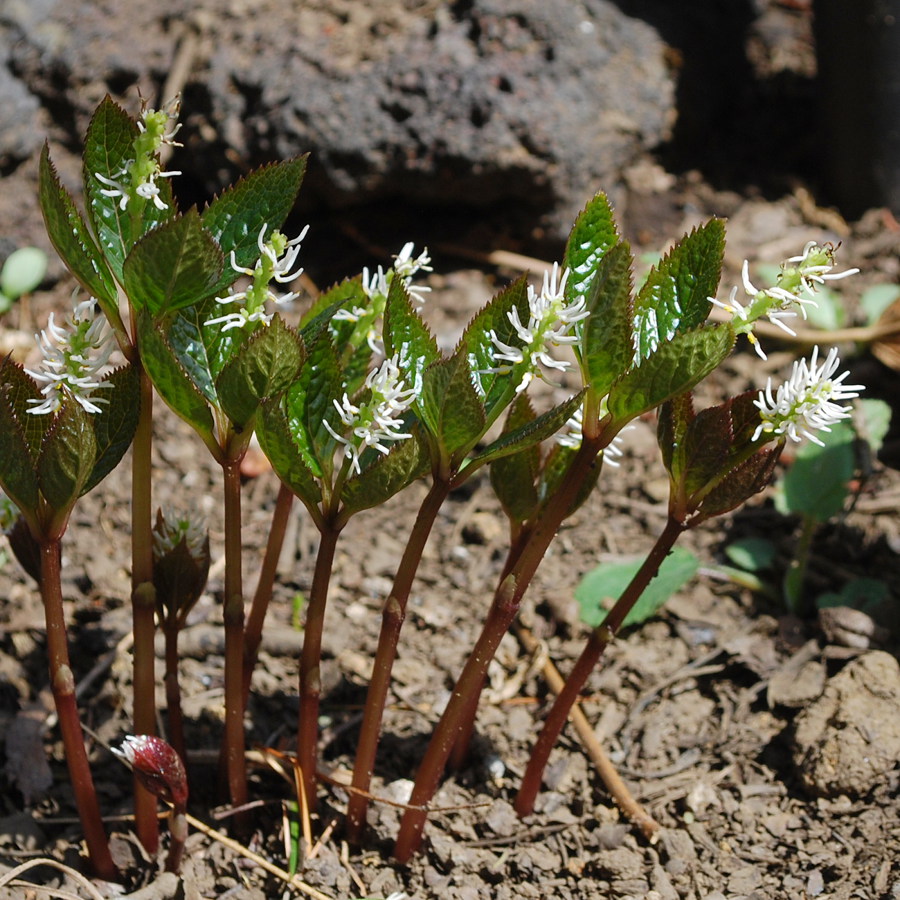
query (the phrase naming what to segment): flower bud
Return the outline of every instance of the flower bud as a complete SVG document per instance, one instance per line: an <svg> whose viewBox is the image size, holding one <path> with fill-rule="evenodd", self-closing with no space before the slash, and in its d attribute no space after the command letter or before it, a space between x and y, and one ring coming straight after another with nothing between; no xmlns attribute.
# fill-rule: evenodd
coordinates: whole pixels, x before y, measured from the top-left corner
<svg viewBox="0 0 900 900"><path fill-rule="evenodd" d="M153 581L156 590L157 606L161 620L165 622L177 622L180 627L205 588L210 564L209 541L208 534L187 517L179 517L169 512L158 510L153 532L153 550L154 558Z"/></svg>
<svg viewBox="0 0 900 900"><path fill-rule="evenodd" d="M181 758L169 744L160 738L149 735L130 735L125 738L120 748L111 748L113 752L128 763L141 783L149 792L181 809L185 808L188 797L188 788L186 772Z"/></svg>

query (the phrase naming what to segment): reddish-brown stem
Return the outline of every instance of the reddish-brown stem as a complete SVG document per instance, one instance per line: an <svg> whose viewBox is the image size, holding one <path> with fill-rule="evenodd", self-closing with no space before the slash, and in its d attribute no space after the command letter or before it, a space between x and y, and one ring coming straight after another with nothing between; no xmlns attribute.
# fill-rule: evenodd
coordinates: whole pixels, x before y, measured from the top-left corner
<svg viewBox="0 0 900 900"><path fill-rule="evenodd" d="M640 568L608 614L604 623L593 631L548 714L529 761L515 804L516 811L521 816L529 815L533 810L536 797L540 787L542 775L550 754L587 679L628 614L651 580L685 528L684 524L670 516L665 527Z"/></svg>
<svg viewBox="0 0 900 900"><path fill-rule="evenodd" d="M243 700L245 709L248 701L252 676L257 660L265 617L271 598L279 560L282 549L294 495L286 485L281 483L274 510L268 539L258 581L247 619L244 634Z"/></svg>
<svg viewBox="0 0 900 900"><path fill-rule="evenodd" d="M116 881L119 875L111 855L91 774L76 702L74 677L70 665L60 579L60 539L41 541L41 591L45 613L50 680L61 731L68 769L91 862L98 876L109 881Z"/></svg>
<svg viewBox="0 0 900 900"><path fill-rule="evenodd" d="M297 757L309 810L314 811L317 803L316 776L318 737L318 721L321 692L321 647L327 598L337 542L341 528L327 521L320 530L320 542L308 601L300 666L299 685L300 705L299 709Z"/></svg>
<svg viewBox="0 0 900 900"><path fill-rule="evenodd" d="M179 626L174 622L166 622L163 627L165 642L165 673L164 680L167 704L168 742L184 761L186 758L180 686L178 674L179 663L178 648Z"/></svg>
<svg viewBox="0 0 900 900"><path fill-rule="evenodd" d="M405 618L406 607L414 579L423 551L437 515L451 488L451 482L443 479L434 481L421 505L395 576L390 595L384 605L381 630L369 686L355 761L352 783L357 790L350 795L347 814L347 837L353 844L360 841L365 827L368 798L380 734L400 632Z"/></svg>
<svg viewBox="0 0 900 900"><path fill-rule="evenodd" d="M165 866L166 871L179 873L183 855L184 847L188 832L186 809L183 804L175 804L172 809L169 820L170 844Z"/></svg>
<svg viewBox="0 0 900 900"><path fill-rule="evenodd" d="M244 611L241 551L241 503L240 458L222 461L224 480L224 534L225 576L223 613L225 636L225 662L224 691L225 695L224 762L231 803L238 808L247 803L247 785L246 780L243 687L243 663Z"/></svg>
<svg viewBox="0 0 900 900"><path fill-rule="evenodd" d="M152 412L153 398L152 385L144 369L140 369L140 412L132 447L132 606L134 643L133 648L133 683L134 733L151 735L156 733L155 680L155 599L152 588L153 569L151 508L152 504L151 483ZM155 799L138 780L134 780L135 829L146 851L152 856L157 852L159 836Z"/></svg>
<svg viewBox="0 0 900 900"><path fill-rule="evenodd" d="M560 487L551 499L525 545L498 586L486 621L477 642L458 679L448 704L435 730L418 771L409 806L403 817L394 850L394 857L401 862L407 862L420 845L427 816L427 806L436 790L466 713L485 676L488 666L505 634L519 610L524 593L560 525L570 512L583 482L597 462L597 456L603 445L599 439L586 437L574 457Z"/></svg>

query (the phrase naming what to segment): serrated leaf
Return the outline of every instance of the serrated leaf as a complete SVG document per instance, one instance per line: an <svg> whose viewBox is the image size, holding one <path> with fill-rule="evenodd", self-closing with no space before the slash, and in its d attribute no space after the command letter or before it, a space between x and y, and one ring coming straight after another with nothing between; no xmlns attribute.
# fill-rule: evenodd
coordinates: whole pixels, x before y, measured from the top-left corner
<svg viewBox="0 0 900 900"><path fill-rule="evenodd" d="M137 243L124 262L123 283L130 302L139 312L147 311L156 316L194 305L213 294L224 265L222 252L211 234L203 228L198 213L192 209L187 214L176 218L150 232Z"/></svg>
<svg viewBox="0 0 900 900"><path fill-rule="evenodd" d="M109 197L104 194L110 187L97 179L98 174L113 181L122 182L129 177L125 172L127 164L134 158L134 138L138 135L137 122L107 96L97 108L88 128L83 157L83 179L88 216L103 253L117 279L121 282L124 261L134 244L146 233L169 219L174 213L171 186L166 179L158 179L159 199L165 208L159 209L151 200L143 200L137 208L132 199L123 210L120 197Z"/></svg>
<svg viewBox="0 0 900 900"><path fill-rule="evenodd" d="M522 524L534 514L539 503L536 482L541 463L540 448L536 443L518 452L495 460L490 466L490 479L492 487L506 515L515 523ZM505 425L504 431L514 431L535 419L535 414L526 395L519 394L511 405Z"/></svg>
<svg viewBox="0 0 900 900"><path fill-rule="evenodd" d="M484 409L472 383L472 379L465 351L459 351L450 358L436 362L422 373L422 386L415 408L425 428L437 443L446 459L454 457L457 463L471 449L482 435L486 427L486 419Z"/></svg>
<svg viewBox="0 0 900 900"><path fill-rule="evenodd" d="M48 146L44 144L39 165L39 197L45 225L52 244L68 269L87 292L96 298L105 312L116 309L117 293L113 277L85 222L69 194L63 186L50 159Z"/></svg>
<svg viewBox="0 0 900 900"><path fill-rule="evenodd" d="M218 243L227 260L233 250L238 267L251 268L259 257L258 239L263 225L267 225L266 236L281 228L294 205L306 168L306 156L273 163L253 171L214 199L201 214L202 223ZM240 274L229 265L222 272L213 292L222 293Z"/></svg>
<svg viewBox="0 0 900 900"><path fill-rule="evenodd" d="M582 621L594 629L603 623L613 602L622 595L643 563L642 558L634 561L602 565L586 574L575 590L575 597L579 604ZM685 548L675 547L664 560L658 571L622 623L623 628L642 623L655 615L668 599L694 577L699 567L699 560Z"/></svg>
<svg viewBox="0 0 900 900"><path fill-rule="evenodd" d="M6 377L12 365L7 359L0 367L0 445L0 486L7 495L22 510L34 515L39 505L39 490L35 459L23 426L29 424L21 422L9 395L10 387ZM45 418L31 415L27 418Z"/></svg>
<svg viewBox="0 0 900 900"><path fill-rule="evenodd" d="M695 415L690 391L675 396L660 406L657 431L657 442L662 454L664 466L676 483L680 480L684 467L684 443L686 431Z"/></svg>
<svg viewBox="0 0 900 900"><path fill-rule="evenodd" d="M262 402L285 391L297 376L304 359L302 343L296 333L287 328L279 317L275 316L269 325L256 331L223 369L216 382L216 388L221 408L238 430L244 430L251 425Z"/></svg>
<svg viewBox="0 0 900 900"><path fill-rule="evenodd" d="M223 336L219 330L219 326L205 327L203 322L212 316L208 314L206 304L181 309L157 321L168 342L173 353L195 386L213 407L218 407L219 401L214 382L226 360L246 338L243 329L231 329Z"/></svg>
<svg viewBox="0 0 900 900"><path fill-rule="evenodd" d="M38 462L37 473L41 493L52 510L58 512L68 510L84 489L95 463L97 448L90 416L76 401L67 398L62 403L45 435Z"/></svg>
<svg viewBox="0 0 900 900"><path fill-rule="evenodd" d="M96 446L96 454L93 468L80 493L87 493L101 481L116 467L131 444L139 418L141 401L140 394L140 377L134 368L127 366L110 373L102 379L104 383L112 384L112 388L101 393L106 402L100 406L100 413L92 415L90 421L93 428Z"/></svg>
<svg viewBox="0 0 900 900"><path fill-rule="evenodd" d="M591 314L583 324L581 341L577 348L584 379L598 397L606 396L614 381L631 367L634 356L632 298L632 257L628 243L623 241L610 248L596 268L594 277L587 290L586 305Z"/></svg>
<svg viewBox="0 0 900 900"><path fill-rule="evenodd" d="M527 280L522 276L499 293L475 315L463 333L457 349L465 350L477 390L482 397L486 413L489 419L498 403L506 397L515 386L512 382L510 373L512 366L498 365L495 359L496 348L492 334L503 343L515 347L523 347L523 342L508 317L513 308L518 310L520 320L526 325L529 319L529 306L527 296ZM498 368L510 370L499 373L493 370Z"/></svg>
<svg viewBox="0 0 900 900"><path fill-rule="evenodd" d="M596 272L601 262L610 249L617 243L619 237L614 221L611 207L605 194L598 193L577 217L569 236L564 257L564 267L569 269L569 278L567 284L567 293L572 297L586 297L590 293Z"/></svg>
<svg viewBox="0 0 900 900"><path fill-rule="evenodd" d="M683 451L681 455L683 470L681 477L685 493L691 495L705 487L712 480L726 471L732 447L731 419L730 410L727 404L701 410L691 422L683 439Z"/></svg>
<svg viewBox="0 0 900 900"><path fill-rule="evenodd" d="M33 414L27 411L35 405L29 401L44 401L35 381L27 374L22 366L7 357L0 362L0 383L5 397L18 424L18 428L24 438L32 465L36 465L44 436L53 416Z"/></svg>
<svg viewBox="0 0 900 900"><path fill-rule="evenodd" d="M692 521L692 525L732 511L752 496L765 488L770 482L783 447L779 445L775 447L766 447L733 468L725 476L703 499L698 516Z"/></svg>
<svg viewBox="0 0 900 900"><path fill-rule="evenodd" d="M213 441L214 424L207 400L187 371L167 338L163 324L154 321L148 314L138 316L139 346L142 362L158 393L171 409L195 429L208 445Z"/></svg>
<svg viewBox="0 0 900 900"><path fill-rule="evenodd" d="M714 219L694 230L679 241L657 266L652 269L636 298L634 312L637 356L639 360L646 359L661 345L680 333L693 330L706 321L711 307L709 298L715 296L720 277L724 250L724 225L720 220Z"/></svg>
<svg viewBox="0 0 900 900"><path fill-rule="evenodd" d="M436 341L419 315L415 312L402 278L394 277L391 281L385 307L383 333L385 348L385 355L390 358L395 356L407 382L411 384L420 383L425 369L441 358Z"/></svg>
<svg viewBox="0 0 900 900"><path fill-rule="evenodd" d="M427 449L414 430L412 437L394 443L387 455L380 454L373 464L346 482L341 495L343 518L359 511L377 506L385 502L429 470L430 461Z"/></svg>
<svg viewBox="0 0 900 900"><path fill-rule="evenodd" d="M513 430L503 434L470 460L470 465L481 465L518 451L548 438L557 432L562 427L581 405L585 391L581 391L564 402Z"/></svg>
<svg viewBox="0 0 900 900"><path fill-rule="evenodd" d="M735 335L728 325L702 328L690 332L676 334L672 340L664 344L638 367L631 370L614 385L609 394L607 407L612 418L620 427L637 416L649 411L671 397L689 390L716 368L732 349Z"/></svg>
<svg viewBox="0 0 900 900"><path fill-rule="evenodd" d="M289 425L284 402L280 400L274 400L263 403L257 430L257 436L264 453L272 465L275 472L285 485L309 507L314 507L321 501L321 491L317 480L303 459L313 459L309 446L303 447L299 446ZM304 432L300 437L306 437Z"/></svg>

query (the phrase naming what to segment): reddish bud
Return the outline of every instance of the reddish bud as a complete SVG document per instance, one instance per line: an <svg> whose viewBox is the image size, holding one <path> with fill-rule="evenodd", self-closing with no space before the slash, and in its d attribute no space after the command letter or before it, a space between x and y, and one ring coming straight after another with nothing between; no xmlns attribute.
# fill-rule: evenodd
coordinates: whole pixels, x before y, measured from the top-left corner
<svg viewBox="0 0 900 900"><path fill-rule="evenodd" d="M182 809L186 806L188 795L188 787L185 769L181 758L171 745L158 737L147 735L132 736L125 737L121 748L111 748L114 753L128 762L137 777L146 789L156 796Z"/></svg>

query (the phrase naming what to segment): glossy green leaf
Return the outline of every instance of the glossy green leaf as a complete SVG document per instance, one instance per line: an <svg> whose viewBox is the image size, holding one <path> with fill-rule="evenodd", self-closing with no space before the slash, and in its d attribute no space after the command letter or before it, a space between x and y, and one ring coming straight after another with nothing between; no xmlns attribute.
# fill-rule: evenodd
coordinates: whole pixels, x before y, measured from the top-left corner
<svg viewBox="0 0 900 900"><path fill-rule="evenodd" d="M414 432L413 437L395 442L387 455L378 453L374 462L346 482L341 496L344 516L380 505L426 473L430 467L429 453L420 438Z"/></svg>
<svg viewBox="0 0 900 900"><path fill-rule="evenodd" d="M520 451L497 459L490 465L490 481L507 517L520 524L528 520L538 508L538 498L536 483L541 461L539 444L533 444ZM511 405L504 428L506 432L518 430L536 418L527 395L519 394Z"/></svg>
<svg viewBox="0 0 900 900"><path fill-rule="evenodd" d="M629 369L634 358L632 298L632 257L628 243L623 241L610 248L597 267L585 299L590 315L583 325L580 345L576 347L585 381L599 398L605 396L616 379Z"/></svg>
<svg viewBox="0 0 900 900"><path fill-rule="evenodd" d="M304 460L314 460L314 456L305 430L290 429L284 400L272 400L263 403L256 433L262 448L277 475L290 490L310 508L314 508L321 500L321 491L315 476Z"/></svg>
<svg viewBox="0 0 900 900"><path fill-rule="evenodd" d="M436 442L446 460L456 456L456 463L471 449L482 435L486 426L486 420L483 406L474 388L466 354L459 350L452 357L434 363L422 373L422 387L415 408L424 426Z"/></svg>
<svg viewBox="0 0 900 900"><path fill-rule="evenodd" d="M158 393L173 411L192 426L208 444L214 441L214 424L207 400L187 371L167 338L164 325L154 321L147 313L138 317L139 348L144 366Z"/></svg>
<svg viewBox="0 0 900 900"><path fill-rule="evenodd" d="M16 365L7 358L0 363L0 486L20 509L33 513L37 510L39 499L38 479L36 474L37 446L31 446L37 433L33 432L30 440L27 432L36 427L42 428L41 439L50 416L23 415L25 406L24 381L30 382L30 393L35 399L40 396L33 381ZM38 425L27 420L42 419Z"/></svg>
<svg viewBox="0 0 900 900"><path fill-rule="evenodd" d="M394 277L391 281L385 308L383 333L386 357L396 357L407 382L411 384L421 382L424 370L438 360L441 356L434 338L421 318L413 308L409 295L400 277Z"/></svg>
<svg viewBox="0 0 900 900"><path fill-rule="evenodd" d="M263 238L264 242L276 230L281 229L296 200L306 168L306 156L266 165L248 174L213 200L201 215L202 223L219 244L227 261L233 250L237 266L251 269L260 255L258 242L263 225L267 226ZM215 287L215 293L222 293L239 275L229 263L223 270Z"/></svg>
<svg viewBox="0 0 900 900"><path fill-rule="evenodd" d="M225 363L245 339L244 329L231 329L222 336L219 325L208 328L202 323L213 315L208 312L209 303L183 308L157 321L173 353L196 387L213 407L218 407L219 400L215 385L215 380Z"/></svg>
<svg viewBox="0 0 900 900"><path fill-rule="evenodd" d="M677 334L693 330L706 321L711 307L709 298L715 296L720 278L724 249L724 226L721 220L714 219L683 237L650 273L635 300L634 313L638 359L646 359L659 347Z"/></svg>
<svg viewBox="0 0 900 900"><path fill-rule="evenodd" d="M37 472L41 493L52 510L57 512L67 510L82 493L89 479L96 460L97 448L91 417L75 400L65 399L54 417L45 435L38 463Z"/></svg>
<svg viewBox="0 0 900 900"><path fill-rule="evenodd" d="M486 412L489 418L499 402L507 398L515 386L511 376L511 366L498 365L495 359L496 346L491 335L495 335L500 341L514 347L523 347L523 342L510 321L509 313L517 308L521 322L526 325L529 320L529 307L527 297L527 281L523 276L497 294L485 307L476 314L463 333L458 347L466 353L476 388L482 397ZM494 370L498 368L507 370L499 373ZM523 368L518 380L524 372Z"/></svg>
<svg viewBox="0 0 900 900"><path fill-rule="evenodd" d="M114 280L108 266L89 229L69 194L62 185L49 156L46 143L41 154L39 169L39 197L45 224L51 242L66 266L85 290L98 300L105 312L115 307L118 298Z"/></svg>
<svg viewBox="0 0 900 900"><path fill-rule="evenodd" d="M631 370L614 385L610 392L607 406L613 420L621 426L637 416L649 411L673 396L688 391L720 364L734 346L734 333L728 325L701 328L694 331L678 334L670 341L664 344L638 367Z"/></svg>
<svg viewBox="0 0 900 900"><path fill-rule="evenodd" d="M194 305L214 293L224 265L223 255L212 235L203 228L198 214L192 209L187 214L176 218L149 233L138 242L125 261L123 271L124 287L131 303L138 311L147 311L156 316Z"/></svg>
<svg viewBox="0 0 900 900"><path fill-rule="evenodd" d="M575 597L580 607L582 621L590 627L595 628L602 624L616 599L622 595L642 565L643 559L633 561L601 565L585 575L575 591ZM653 617L671 596L687 584L695 575L699 566L698 558L683 548L675 547L663 562L656 575L623 621L623 628L639 624Z"/></svg>
<svg viewBox="0 0 900 900"><path fill-rule="evenodd" d="M567 283L567 293L573 297L581 296L586 298L591 291L595 275L602 260L619 239L609 201L605 194L598 193L578 216L569 235L564 258L564 267L569 269L569 279Z"/></svg>
<svg viewBox="0 0 900 900"><path fill-rule="evenodd" d="M100 412L89 417L94 432L96 451L93 467L89 477L82 488L81 494L88 492L107 476L119 463L132 442L139 418L140 408L140 377L134 368L126 366L109 373L102 381L112 385L111 389L102 390L101 395L107 402L100 406Z"/></svg>
<svg viewBox="0 0 900 900"><path fill-rule="evenodd" d="M18 298L25 294L32 292L43 280L46 274L48 262L46 252L36 247L27 246L14 250L6 259L0 269L0 289L6 297Z"/></svg>
<svg viewBox="0 0 900 900"><path fill-rule="evenodd" d="M223 369L215 384L221 408L239 431L250 427L262 402L285 391L296 378L304 359L304 351L298 335L287 327L279 317L275 316L269 325L257 330Z"/></svg>

